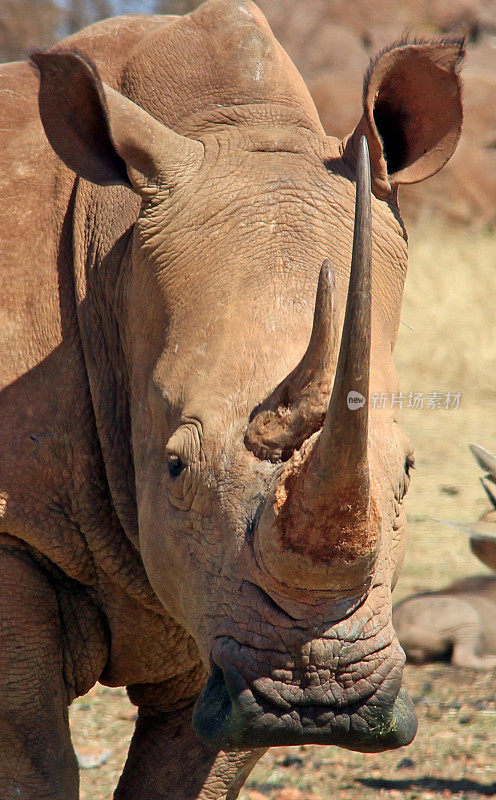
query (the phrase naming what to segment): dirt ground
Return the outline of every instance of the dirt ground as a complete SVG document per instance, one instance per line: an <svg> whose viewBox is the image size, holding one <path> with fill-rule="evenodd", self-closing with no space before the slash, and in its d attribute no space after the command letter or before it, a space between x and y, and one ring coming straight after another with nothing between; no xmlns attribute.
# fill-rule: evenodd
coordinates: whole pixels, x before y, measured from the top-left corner
<svg viewBox="0 0 496 800"><path fill-rule="evenodd" d="M416 466L408 498L409 536L405 565L395 593L395 600L413 592L440 587L459 577L488 571L470 554L466 535L437 521L472 521L484 511L486 502L478 480L480 472L466 446L472 440L496 451L496 352L487 331L494 330L494 238L417 231L412 237L410 278L407 287L396 359L405 396L411 391L424 394L424 409L402 409L402 425L416 445ZM255 768L240 796L243 800L305 800L395 798L406 800L434 798L480 798L496 796L496 673L481 674L440 663L422 667L406 666L405 684L414 700L419 718L419 733L409 748L382 754L365 755L328 747L273 748ZM90 694L75 701L70 713L74 742L86 767L81 770L81 800L109 800L121 771L133 725L134 711L123 691L97 686ZM461 393L459 408L427 408L427 395L435 391L444 395Z"/></svg>
<svg viewBox="0 0 496 800"><path fill-rule="evenodd" d="M406 666L404 683L414 700L419 720L419 731L412 745L405 749L374 755L349 752L333 747L312 746L272 748L256 766L240 796L240 800L327 800L333 798L344 800L370 800L387 797L405 800L437 798L462 798L469 800L496 796L496 675L492 673L482 675L441 664L420 667ZM132 724L129 718L133 711L122 691L98 687L97 692L85 701L79 701L72 720L77 728L75 743L92 740L85 753L96 759L110 757L105 764L97 768L81 770L81 800L110 800L124 759Z"/></svg>

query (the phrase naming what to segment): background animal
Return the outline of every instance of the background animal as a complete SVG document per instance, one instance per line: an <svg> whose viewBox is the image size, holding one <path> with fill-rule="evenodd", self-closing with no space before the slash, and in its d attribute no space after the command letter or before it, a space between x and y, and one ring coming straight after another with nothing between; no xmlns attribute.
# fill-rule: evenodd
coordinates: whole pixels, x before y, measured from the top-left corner
<svg viewBox="0 0 496 800"><path fill-rule="evenodd" d="M393 608L393 623L400 642L409 660L417 664L448 657L453 665L482 670L496 668L496 577L486 576L475 576L455 582L443 590L425 593L404 599Z"/></svg>
<svg viewBox="0 0 496 800"><path fill-rule="evenodd" d="M496 577L486 576L473 576L456 581L444 589L408 597L393 608L393 623L399 639L408 659L416 664L449 656L453 665L483 670L496 668ZM483 514L478 522L465 526L452 523L453 527L459 527L470 536L470 547L475 556L491 569L496 572L496 460L493 455L479 445L471 444L470 449L479 464L487 473L481 480L492 507Z"/></svg>
<svg viewBox="0 0 496 800"><path fill-rule="evenodd" d="M412 463L411 446L399 429L394 408L369 413L369 394L397 389L392 361L406 262L406 237L396 204L396 187L428 177L443 166L457 144L461 122L458 41L406 42L381 53L366 75L363 111L355 130L343 142L325 136L303 83L253 4L213 0L184 20L140 17L106 22L35 58L42 80L25 64L2 68L3 201L1 454L2 544L1 562L3 636L1 796L77 797L77 771L67 723L67 704L94 684L125 685L140 711L130 753L116 796L235 797L250 767L268 744L315 741L371 750L407 744L416 730L411 705L400 689L402 658L391 624L390 590L396 578L405 523L402 505ZM361 190L353 238L353 180L358 168ZM373 197L371 231L366 147L370 147ZM348 407L350 391L364 395L361 408ZM12 198L22 197L23 215L15 213Z"/></svg>

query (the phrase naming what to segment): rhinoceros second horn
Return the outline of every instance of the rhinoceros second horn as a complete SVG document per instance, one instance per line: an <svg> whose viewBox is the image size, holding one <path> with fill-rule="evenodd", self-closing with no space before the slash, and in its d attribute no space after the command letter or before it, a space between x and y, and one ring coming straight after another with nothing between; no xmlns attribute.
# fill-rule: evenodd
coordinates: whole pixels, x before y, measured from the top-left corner
<svg viewBox="0 0 496 800"><path fill-rule="evenodd" d="M315 443L310 440L296 453L276 479L260 517L255 542L259 560L276 580L290 588L310 587L323 592L345 591L358 596L366 585L374 560L378 534L370 492L367 452L370 358L371 340L371 249L370 168L367 143L364 136L360 144L357 174L355 221L352 262L344 323L335 380L323 428ZM349 392L360 401L358 408L349 403ZM316 314L321 313L320 303L316 302ZM335 575L338 563L340 567L340 579Z"/></svg>

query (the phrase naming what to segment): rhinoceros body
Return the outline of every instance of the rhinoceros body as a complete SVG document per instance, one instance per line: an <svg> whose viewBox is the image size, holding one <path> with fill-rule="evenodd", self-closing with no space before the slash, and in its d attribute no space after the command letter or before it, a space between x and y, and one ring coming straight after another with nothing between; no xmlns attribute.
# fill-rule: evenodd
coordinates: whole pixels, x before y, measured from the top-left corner
<svg viewBox="0 0 496 800"><path fill-rule="evenodd" d="M305 85L254 5L240 0L211 0L187 17L129 17L100 22L33 60L0 68L0 773L1 799L78 798L77 767L69 736L66 706L96 683L126 686L140 713L117 798L234 798L253 763L271 744L319 742L366 750L400 746L412 740L416 725L410 703L400 688L403 656L391 626L390 593L401 559L411 449L391 408L369 410L369 393L397 391L391 355L397 331L406 265L406 236L396 204L397 185L424 179L441 167L455 149L461 123L458 42L404 43L380 55L366 75L363 113L355 131L342 142L325 135ZM366 145L368 141L372 174L372 235L368 213ZM357 233L353 234L357 169Z"/></svg>
<svg viewBox="0 0 496 800"><path fill-rule="evenodd" d="M422 663L448 657L453 665L481 670L496 669L496 577L480 575L460 580L442 590L417 595L407 598L393 608L393 623L400 642L411 662Z"/></svg>
<svg viewBox="0 0 496 800"><path fill-rule="evenodd" d="M448 656L454 665L483 670L496 669L496 577L485 575L464 578L439 591L427 592L409 597L397 604L393 610L393 623L402 647L411 661L421 663ZM473 554L492 570L496 572L496 459L490 452L476 444L471 444L469 448L486 474L480 479L491 505L477 522L465 525L458 523L446 523L459 529L470 536L470 546Z"/></svg>

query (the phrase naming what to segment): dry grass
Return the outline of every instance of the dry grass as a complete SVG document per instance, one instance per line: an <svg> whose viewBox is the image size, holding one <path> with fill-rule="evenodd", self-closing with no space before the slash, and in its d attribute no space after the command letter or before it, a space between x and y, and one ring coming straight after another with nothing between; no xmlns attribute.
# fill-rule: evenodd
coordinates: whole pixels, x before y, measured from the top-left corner
<svg viewBox="0 0 496 800"><path fill-rule="evenodd" d="M477 404L483 399L496 400L496 325L495 304L496 260L496 238L494 234L474 234L467 231L452 231L441 226L434 229L419 228L410 234L410 262L401 319L414 329L401 325L397 344L396 361L404 390L462 390L465 400Z"/></svg>
<svg viewBox="0 0 496 800"><path fill-rule="evenodd" d="M479 471L466 445L472 439L496 451L496 344L492 340L496 333L494 279L496 242L489 236L420 229L411 234L411 258L402 317L415 331L402 326L395 356L403 391L461 391L462 398L459 410L402 410L402 424L416 446L417 465L408 499L410 529L405 565L395 595L397 599L413 591L439 587L458 577L485 571L469 550L466 536L435 521L435 517L469 522L481 514L486 503L478 481ZM494 734L496 674L481 676L444 665L406 669L406 684L415 699L421 726L416 741L405 751L369 756L331 748L274 748L261 760L240 797L245 800L264 797L279 800L284 799L283 787L295 787L284 800L337 797L347 800L393 797L408 800L415 798L479 798L496 795L496 738ZM97 754L111 750L109 761L99 768L82 771L82 800L108 800L122 765L132 728L132 710L122 691L98 688L88 697L79 699L71 712L76 744L89 746Z"/></svg>
<svg viewBox="0 0 496 800"><path fill-rule="evenodd" d="M479 471L467 447L468 441L475 441L496 451L496 324L493 286L495 274L495 236L439 229L429 231L424 228L413 231L410 242L410 268L406 286L402 315L403 320L413 327L413 331L402 324L399 334L395 358L403 391L422 391L461 392L460 409L402 410L401 422L415 445L417 465L408 499L410 530L406 562L397 590L399 596L411 591L440 586L459 576L484 570L470 553L465 535L433 521L431 517L459 521L475 520L485 508L485 496L478 481Z"/></svg>

